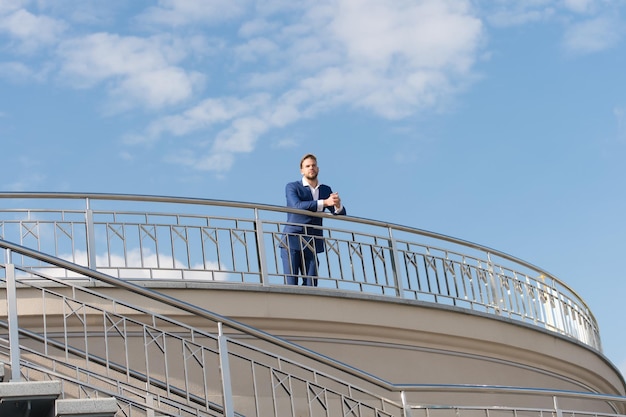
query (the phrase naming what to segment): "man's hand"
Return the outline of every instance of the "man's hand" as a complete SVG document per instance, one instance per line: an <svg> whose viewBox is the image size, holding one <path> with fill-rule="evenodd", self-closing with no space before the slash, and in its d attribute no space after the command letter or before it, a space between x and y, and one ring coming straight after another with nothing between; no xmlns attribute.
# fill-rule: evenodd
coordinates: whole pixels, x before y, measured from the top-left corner
<svg viewBox="0 0 626 417"><path fill-rule="evenodd" d="M340 209L341 207L341 200L337 192L333 192L328 198L324 200L324 206L326 207L330 207L332 206L336 208L336 209Z"/></svg>

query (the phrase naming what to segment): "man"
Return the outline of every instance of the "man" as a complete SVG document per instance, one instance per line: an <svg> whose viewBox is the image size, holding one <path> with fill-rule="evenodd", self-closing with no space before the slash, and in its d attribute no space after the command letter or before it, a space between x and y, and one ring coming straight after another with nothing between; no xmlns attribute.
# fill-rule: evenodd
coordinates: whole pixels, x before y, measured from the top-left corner
<svg viewBox="0 0 626 417"><path fill-rule="evenodd" d="M281 247L281 254L284 271L287 276L287 284L298 285L298 275L305 275L309 277L303 279L303 286L317 286L317 279L312 277L317 276L317 253L324 252L324 243L321 217L295 213L288 213L287 223L283 230L284 234ZM346 209L342 205L339 195L333 192L329 186L319 183L318 178L319 169L316 156L312 154L307 154L300 161L301 180L288 183L285 189L287 207L314 212L320 212L327 210L336 215L346 215Z"/></svg>

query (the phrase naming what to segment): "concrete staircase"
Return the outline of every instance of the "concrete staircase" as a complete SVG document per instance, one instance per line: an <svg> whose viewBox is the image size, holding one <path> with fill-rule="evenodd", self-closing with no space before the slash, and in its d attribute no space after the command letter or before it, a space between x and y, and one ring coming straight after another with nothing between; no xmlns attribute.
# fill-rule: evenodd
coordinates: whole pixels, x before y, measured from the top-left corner
<svg viewBox="0 0 626 417"><path fill-rule="evenodd" d="M60 399L62 388L60 381L5 381L5 365L0 363L0 416L5 417L113 417L118 410L116 398L74 399Z"/></svg>

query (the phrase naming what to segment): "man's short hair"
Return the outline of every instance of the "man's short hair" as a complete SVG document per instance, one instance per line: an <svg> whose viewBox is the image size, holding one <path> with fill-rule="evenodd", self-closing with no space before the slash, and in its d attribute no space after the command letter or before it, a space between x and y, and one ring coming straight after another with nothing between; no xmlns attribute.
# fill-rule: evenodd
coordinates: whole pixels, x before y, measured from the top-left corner
<svg viewBox="0 0 626 417"><path fill-rule="evenodd" d="M315 155L310 153L305 155L301 158L300 164L300 168L302 168L302 165L305 160L310 158L317 162L317 159Z"/></svg>

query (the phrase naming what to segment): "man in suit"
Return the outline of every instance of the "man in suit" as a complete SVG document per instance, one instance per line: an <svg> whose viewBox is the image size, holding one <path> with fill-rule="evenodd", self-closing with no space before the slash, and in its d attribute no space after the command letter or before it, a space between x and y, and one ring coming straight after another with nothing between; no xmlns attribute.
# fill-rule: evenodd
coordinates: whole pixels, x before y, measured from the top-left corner
<svg viewBox="0 0 626 417"><path fill-rule="evenodd" d="M313 216L297 213L288 213L287 223L283 229L284 234L281 247L281 254L284 271L287 276L287 284L298 285L298 275L305 275L309 277L303 279L303 286L317 286L317 273L317 253L324 252L324 243L322 225L322 217ZM316 156L312 154L306 154L300 161L301 180L288 183L285 189L287 207L314 212L321 212L328 209L333 215L345 215L346 211L337 192L333 193L331 187L319 183L318 178L319 169Z"/></svg>

